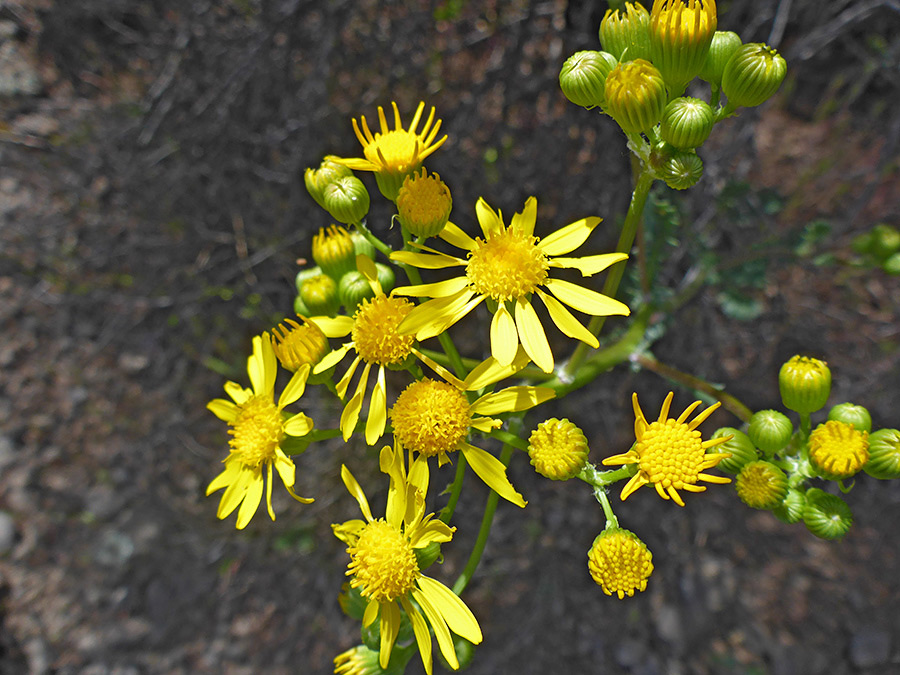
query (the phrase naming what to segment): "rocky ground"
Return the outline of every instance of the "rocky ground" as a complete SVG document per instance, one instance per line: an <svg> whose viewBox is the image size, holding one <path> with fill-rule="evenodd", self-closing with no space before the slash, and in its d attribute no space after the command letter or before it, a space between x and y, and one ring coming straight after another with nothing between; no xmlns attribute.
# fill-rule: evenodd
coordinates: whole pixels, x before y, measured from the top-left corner
<svg viewBox="0 0 900 675"><path fill-rule="evenodd" d="M630 191L627 153L611 122L566 103L554 85L560 62L575 50L595 48L601 3L565 2L152 2L17 0L0 5L0 545L0 672L16 674L327 673L335 654L357 643L359 635L335 602L347 559L329 524L355 514L337 476L342 461L362 462L360 445L324 444L303 455L297 479L318 501L305 507L276 494L277 522L257 518L243 533L215 519L216 500L202 497L227 447L223 425L204 409L228 378L241 378L250 337L288 313L297 258L308 255L310 235L327 222L302 188L301 171L328 153L357 154L348 119L395 99L408 111L421 98L437 106L450 139L431 164L452 187L457 223L472 227L472 204L480 194L511 214L531 193L539 197L539 221L559 225L592 212L605 216L609 243ZM792 74L778 98L721 126L703 152L707 176L690 194L660 194L678 205L683 224L660 281L676 287L691 271L689 256L701 250L729 262L758 242L771 242L763 272L748 278L745 264L704 289L670 321L653 351L662 361L720 383L756 410L777 405L776 368L798 350L827 358L836 377L832 400L868 405L877 426L900 426L900 278L851 265L850 240L878 222L898 223L900 114L887 104L897 94L900 15L895 2L734 1L720 4L720 26L780 45ZM524 511L501 505L480 571L466 595L486 634L469 673L884 674L900 671L900 542L900 485L863 478L847 497L857 521L842 542L825 542L743 506L728 488L715 486L680 510L642 490L616 511L653 549L655 570L647 592L622 602L604 597L585 571L585 553L602 526L602 514L586 489L542 481L520 460L510 474L531 503ZM622 367L547 412L583 422L597 460L630 444L630 392L657 406L669 385L652 373ZM473 483L458 510L457 548L436 575L450 582L463 566L486 493ZM338 419L334 401L311 395L306 410L315 420ZM829 235L797 253L803 229L814 220L828 224ZM736 319L732 299L737 283L753 315ZM708 428L736 422L719 412ZM387 222L387 211L374 208L371 223Z"/></svg>

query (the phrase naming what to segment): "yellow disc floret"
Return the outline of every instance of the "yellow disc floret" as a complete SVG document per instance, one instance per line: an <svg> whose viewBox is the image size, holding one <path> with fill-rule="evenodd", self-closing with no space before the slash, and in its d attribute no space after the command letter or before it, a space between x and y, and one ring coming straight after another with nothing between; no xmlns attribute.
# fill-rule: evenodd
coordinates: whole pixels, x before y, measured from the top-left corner
<svg viewBox="0 0 900 675"><path fill-rule="evenodd" d="M291 319L285 319L283 323L275 327L272 332L274 339L272 345L276 356L283 367L292 372L296 372L303 364L316 365L329 350L329 343L323 332L315 323L301 318L301 324Z"/></svg>
<svg viewBox="0 0 900 675"><path fill-rule="evenodd" d="M414 551L408 540L398 530L383 519L378 519L370 522L360 531L358 541L347 549L352 558L346 574L354 576L349 585L355 588L359 586L362 597L381 602L390 602L409 593L415 586L415 581L420 575Z"/></svg>
<svg viewBox="0 0 900 675"><path fill-rule="evenodd" d="M233 452L245 466L256 468L262 463L273 459L277 448L285 436L282 415L269 395L256 395L241 405L237 416L228 432L232 437L229 443Z"/></svg>
<svg viewBox="0 0 900 675"><path fill-rule="evenodd" d="M651 552L641 540L630 531L618 528L609 528L596 537L588 554L588 565L591 576L607 595L616 594L620 600L626 595L633 596L636 591L644 591L653 569Z"/></svg>
<svg viewBox="0 0 900 675"><path fill-rule="evenodd" d="M530 294L547 279L549 266L548 258L537 245L538 238L510 228L498 231L484 240L478 238L471 252L466 272L471 287L478 293L487 295L499 302L516 299Z"/></svg>
<svg viewBox="0 0 900 675"><path fill-rule="evenodd" d="M414 336L400 334L397 329L399 325L413 308L413 304L403 298L380 295L374 298L362 300L354 317L352 336L357 351L365 362L381 365L396 365L405 360L410 353L415 340Z"/></svg>
<svg viewBox="0 0 900 675"><path fill-rule="evenodd" d="M809 436L809 457L812 464L823 477L838 480L851 477L861 470L869 458L868 434L864 431L857 431L852 424L832 420L819 425Z"/></svg>
<svg viewBox="0 0 900 675"><path fill-rule="evenodd" d="M529 438L528 454L537 473L552 480L567 480L577 475L585 465L589 450L587 441L581 429L566 419L551 418L538 425Z"/></svg>
<svg viewBox="0 0 900 675"><path fill-rule="evenodd" d="M447 383L426 379L410 384L400 395L389 413L396 437L404 447L417 451L428 458L455 450L468 433L471 421L470 407L463 392Z"/></svg>

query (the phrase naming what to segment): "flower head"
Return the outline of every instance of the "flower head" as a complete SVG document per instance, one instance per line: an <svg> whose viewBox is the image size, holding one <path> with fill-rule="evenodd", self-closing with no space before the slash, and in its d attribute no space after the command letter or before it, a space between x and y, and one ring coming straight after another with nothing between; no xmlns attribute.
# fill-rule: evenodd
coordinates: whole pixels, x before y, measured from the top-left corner
<svg viewBox="0 0 900 675"><path fill-rule="evenodd" d="M830 420L820 425L809 434L809 457L812 464L823 477L838 480L851 477L861 470L869 459L869 445L867 432L856 430L853 425L838 421Z"/></svg>
<svg viewBox="0 0 900 675"><path fill-rule="evenodd" d="M633 533L627 530L615 527L607 529L596 537L588 554L588 565L591 576L607 595L617 594L619 599L623 599L626 594L630 597L637 591L644 591L653 569L651 553L645 544Z"/></svg>
<svg viewBox="0 0 900 675"><path fill-rule="evenodd" d="M425 378L410 385L400 395L389 413L395 438L402 447L415 451L425 458L437 457L439 466L449 462L448 453L459 450L477 475L491 488L504 498L521 507L527 503L510 483L504 465L490 453L467 442L470 431L475 430L486 433L500 426L502 421L486 416L479 416L526 410L554 397L553 390L543 387L519 386L484 395L470 404L461 388L450 384Z"/></svg>
<svg viewBox="0 0 900 675"><path fill-rule="evenodd" d="M501 365L509 365L515 359L519 343L537 366L546 372L553 371L554 360L543 326L534 308L533 297L540 298L556 326L568 336L597 348L599 342L569 311L564 304L593 316L628 315L631 310L621 302L570 282L552 278L549 273L552 268L571 268L579 270L583 276L591 276L627 258L627 254L615 253L574 258L562 256L582 245L601 219L583 218L542 239L534 236L537 202L533 196L526 201L523 211L514 215L508 228L501 218L482 198L476 203L476 212L484 238L472 239L453 223L447 223L439 238L465 251L465 257L456 257L422 246L423 252L400 251L392 254L392 260L418 267L432 269L460 266L464 268L464 275L439 282L395 289L394 294L433 298L414 309L400 327L401 331L415 334L418 341L436 336L456 323L485 300L490 299L497 303L490 329L491 353Z"/></svg>
<svg viewBox="0 0 900 675"><path fill-rule="evenodd" d="M650 47L651 59L673 91L680 92L702 69L717 26L716 0L655 0L650 15Z"/></svg>
<svg viewBox="0 0 900 675"><path fill-rule="evenodd" d="M816 411L824 407L830 394L832 377L826 362L810 357L796 355L783 364L779 372L779 388L784 406L790 410L803 414L808 414Z"/></svg>
<svg viewBox="0 0 900 675"><path fill-rule="evenodd" d="M331 224L327 229L320 228L318 234L314 235L312 242L312 256L317 265L329 276L336 280L340 280L345 273L356 270L356 264L355 260L356 254L353 239L345 228Z"/></svg>
<svg viewBox="0 0 900 675"><path fill-rule="evenodd" d="M707 453L708 449L728 441L731 436L702 441L700 432L695 429L719 407L721 403L716 403L699 414L690 422L685 421L702 402L696 400L676 419L669 419L668 415L673 396L671 391L662 405L659 417L656 421L648 422L639 405L636 392L633 397L636 443L628 452L603 459L603 465L637 464L638 470L622 490L621 499L625 499L643 485L653 485L661 498L674 500L680 507L685 505L678 491L701 492L706 490L705 486L696 485L698 481L723 484L729 483L731 479L702 473L706 469L714 467L728 454Z"/></svg>
<svg viewBox="0 0 900 675"><path fill-rule="evenodd" d="M379 653L370 649L364 645L358 645L338 655L334 660L334 671L335 675L381 675L385 672L381 667L379 663Z"/></svg>
<svg viewBox="0 0 900 675"><path fill-rule="evenodd" d="M451 192L436 173L429 176L423 166L420 173L415 172L406 177L400 190L396 201L400 223L415 237L434 237L441 231L448 221L452 206Z"/></svg>
<svg viewBox="0 0 900 675"><path fill-rule="evenodd" d="M626 133L644 132L655 126L661 119L667 102L666 85L658 69L650 62L643 59L619 63L608 75L605 86L606 110Z"/></svg>
<svg viewBox="0 0 900 675"><path fill-rule="evenodd" d="M778 466L766 461L758 460L746 464L741 470L736 479L735 487L739 497L744 503L753 508L771 510L783 503L788 491L788 481L786 475Z"/></svg>
<svg viewBox="0 0 900 675"><path fill-rule="evenodd" d="M385 294L378 279L374 262L366 256L360 255L356 260L361 274L365 277L374 293L374 298L362 300L353 317L317 317L316 320L328 337L351 337L350 341L325 356L316 366L313 372L319 374L336 365L352 350L357 355L336 387L338 395L344 400L350 384L360 364L365 364L354 394L347 402L341 417L340 426L345 441L350 438L359 419L372 367L377 367L378 371L376 384L371 394L364 436L369 445L374 445L383 434L387 417L385 367L401 367L409 356L414 355L446 378L459 382L450 372L416 349L414 336L399 331L398 327L412 310L413 304L404 298Z"/></svg>
<svg viewBox="0 0 900 675"><path fill-rule="evenodd" d="M529 437L528 452L531 462L538 474L553 480L567 480L576 476L584 466L589 453L588 443L581 429L567 419L551 418L539 424Z"/></svg>
<svg viewBox="0 0 900 675"><path fill-rule="evenodd" d="M421 131L416 131L425 106L424 102L420 102L408 129L403 128L397 103L392 102L394 117L394 129L389 129L383 108L378 106L380 131L373 134L369 128L365 116L361 116L361 125L354 118L352 122L355 134L363 147L364 158L326 158L355 170L373 171L381 193L391 201L395 200L406 176L419 169L425 159L439 148L447 139L446 135L435 141L441 126L441 120L435 121L435 110L433 106Z"/></svg>
<svg viewBox="0 0 900 675"><path fill-rule="evenodd" d="M227 382L224 389L233 400L213 399L206 407L230 426L230 455L224 460L225 468L207 487L207 496L220 489L227 488L222 496L217 514L218 518L224 519L240 506L236 525L237 529L244 529L258 509L265 485L268 513L273 521L275 516L271 501L274 466L291 496L305 504L314 500L297 496L293 489L295 482L295 465L279 446L286 436L301 437L309 433L313 427L312 420L303 413L298 413L286 419L282 410L302 396L310 370L309 365L301 366L282 392L276 405L274 401L274 391L277 368L277 361L268 333L253 338L253 353L248 359L248 373L253 389L246 389L234 382Z"/></svg>
<svg viewBox="0 0 900 675"><path fill-rule="evenodd" d="M416 551L432 544L451 541L454 530L424 511L428 479L427 463L424 456L412 464L407 475L402 452L386 447L381 452L380 463L383 471L391 476L385 518L374 518L364 492L346 466L342 466L342 478L347 489L357 501L365 520L352 520L332 527L336 536L347 544L351 560L346 574L351 577L350 586L358 588L367 603L362 625L368 626L380 618L380 635L379 664L386 669L401 623L401 607L410 619L426 672L432 674L432 646L429 623L436 636L442 655L454 669L459 667L450 631L476 644L481 642L482 634L476 618L458 596L441 583L422 574L417 564Z"/></svg>
<svg viewBox="0 0 900 675"><path fill-rule="evenodd" d="M604 50L610 53L618 60L650 59L649 32L650 16L646 9L639 3L626 2L624 9L608 9L601 22L599 30L599 39Z"/></svg>
<svg viewBox="0 0 900 675"><path fill-rule="evenodd" d="M328 340L320 328L312 321L300 317L300 324L291 319L286 319L272 330L274 339L272 345L273 351L283 367L291 372L295 372L305 365L313 366L320 361L329 350Z"/></svg>

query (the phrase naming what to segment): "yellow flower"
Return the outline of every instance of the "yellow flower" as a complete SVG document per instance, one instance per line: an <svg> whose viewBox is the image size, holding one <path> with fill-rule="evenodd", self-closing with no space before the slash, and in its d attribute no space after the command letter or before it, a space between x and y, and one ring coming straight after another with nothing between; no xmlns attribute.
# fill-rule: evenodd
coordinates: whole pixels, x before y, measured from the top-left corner
<svg viewBox="0 0 900 675"><path fill-rule="evenodd" d="M626 258L627 254L615 253L574 258L562 256L582 245L601 219L584 217L543 239L533 236L538 201L533 196L526 201L523 211L514 215L508 229L500 216L481 198L476 205L476 213L485 239L473 239L452 223L448 223L438 237L466 252L465 257L455 257L420 245L423 252L400 251L392 254L392 260L422 268L435 269L462 266L464 275L439 282L396 289L394 294L433 298L414 309L401 325L400 331L415 334L419 341L438 335L453 325L486 299L496 302L490 333L492 355L500 365L510 365L515 358L520 343L533 362L546 372L553 372L554 360L544 329L533 305L534 295L540 298L557 327L565 334L596 348L599 342L566 308L564 304L593 316L628 315L631 310L621 302L567 281L549 278L550 268L571 268L579 270L583 276L591 276Z"/></svg>
<svg viewBox="0 0 900 675"><path fill-rule="evenodd" d="M293 490L295 482L295 465L279 446L286 436L298 437L307 435L313 428L313 421L303 413L298 413L286 419L282 410L302 396L310 370L310 365L301 366L282 392L276 405L274 401L274 389L278 363L268 333L253 338L253 353L248 359L248 373L253 389L246 389L234 382L227 382L224 388L233 401L214 399L206 407L231 427L230 454L224 461L225 469L207 487L206 496L220 489L227 488L222 496L217 514L219 519L227 518L240 504L236 525L237 529L244 529L258 509L265 484L268 513L273 521L275 516L271 501L274 466L291 496L303 503L311 503L313 499L299 497Z"/></svg>
<svg viewBox="0 0 900 675"><path fill-rule="evenodd" d="M429 175L423 167L421 173L415 172L406 178L396 200L399 221L414 237L433 237L441 231L448 221L452 207L452 198L449 190L437 173Z"/></svg>
<svg viewBox="0 0 900 675"><path fill-rule="evenodd" d="M299 316L300 324L291 319L287 319L273 329L274 341L272 345L274 352L282 366L291 372L295 372L303 365L314 366L329 350L329 346L326 336L315 323Z"/></svg>
<svg viewBox="0 0 900 675"><path fill-rule="evenodd" d="M653 485L661 498L674 500L682 508L684 503L678 491L701 492L706 490L706 486L697 485L698 480L726 485L731 479L702 473L704 469L712 468L731 454L706 453L708 449L731 440L731 435L702 442L700 432L695 429L720 406L718 402L699 414L690 423L685 422L702 401L695 401L676 419L669 419L668 415L673 396L671 391L663 403L658 420L649 424L639 405L636 392L633 397L636 443L628 452L606 458L602 463L606 465L638 464L638 471L622 490L621 497L623 501L643 485Z"/></svg>
<svg viewBox="0 0 900 675"><path fill-rule="evenodd" d="M528 454L537 473L552 480L568 480L578 475L587 461L589 450L587 440L581 429L567 419L550 418L538 425L529 438Z"/></svg>
<svg viewBox="0 0 900 675"><path fill-rule="evenodd" d="M617 594L619 599L623 599L626 594L630 597L637 591L644 591L653 569L651 553L645 544L634 534L628 530L617 528L609 528L596 537L588 554L588 565L591 576L607 595Z"/></svg>
<svg viewBox="0 0 900 675"><path fill-rule="evenodd" d="M454 633L475 644L482 642L482 634L476 618L462 600L442 583L420 573L415 552L432 544L451 541L454 530L425 512L425 495L428 480L427 463L423 456L413 463L407 477L403 463L403 452L384 447L380 460L382 469L392 477L384 518L375 519L363 490L347 468L342 466L342 478L347 489L357 501L365 520L352 520L332 527L336 536L349 545L347 551L351 556L347 574L352 577L351 586L358 588L367 605L362 624L367 627L380 618L380 635L379 664L386 669L401 623L401 607L410 620L426 673L432 674L432 644L429 626L433 630L442 654L453 669L459 667L450 632Z"/></svg>
<svg viewBox="0 0 900 675"><path fill-rule="evenodd" d="M869 459L869 447L868 434L864 431L856 430L853 425L838 421L831 420L819 425L809 436L809 457L812 464L823 477L834 480L839 480L851 477L861 470Z"/></svg>
<svg viewBox="0 0 900 675"><path fill-rule="evenodd" d="M340 421L343 439L348 441L358 423L373 364L378 367L377 381L371 395L365 429L366 442L373 446L383 434L387 420L385 367L400 367L410 355L414 355L448 380L462 383L444 368L415 348L415 339L412 335L399 333L398 327L414 306L404 298L385 295L378 280L374 261L361 254L357 259L359 270L367 280L376 296L360 303L353 317L316 317L315 321L330 338L351 336L351 340L324 357L312 370L316 374L326 371L337 364L352 350L356 352L356 356L345 374L336 386L337 395L344 401L351 382L361 362L365 364L354 394L346 403Z"/></svg>
<svg viewBox="0 0 900 675"><path fill-rule="evenodd" d="M502 421L488 417L477 417L477 415L488 415L526 410L554 397L554 390L544 387L519 386L484 395L470 404L462 390L450 384L425 378L410 385L400 394L390 412L395 440L403 447L417 452L426 458L438 457L439 466L449 462L448 453L459 450L477 475L500 496L521 507L527 503L509 482L504 464L484 450L468 443L466 439L473 429L485 433L501 426Z"/></svg>
<svg viewBox="0 0 900 675"><path fill-rule="evenodd" d="M421 119L425 104L420 102L408 129L403 128L397 103L392 102L394 117L394 130L389 129L383 108L379 106L378 113L381 131L373 134L368 127L365 116L361 116L361 128L354 117L352 121L355 134L363 147L364 158L341 158L330 156L325 158L355 170L374 171L379 190L387 198L394 202L406 176L419 169L425 159L442 146L448 136L435 140L441 126L441 120L435 121L435 110L433 106L421 131L415 131Z"/></svg>
<svg viewBox="0 0 900 675"><path fill-rule="evenodd" d="M715 0L655 0L650 13L650 52L652 61L662 74L672 91L679 95L684 88L702 69L717 26L717 14Z"/></svg>

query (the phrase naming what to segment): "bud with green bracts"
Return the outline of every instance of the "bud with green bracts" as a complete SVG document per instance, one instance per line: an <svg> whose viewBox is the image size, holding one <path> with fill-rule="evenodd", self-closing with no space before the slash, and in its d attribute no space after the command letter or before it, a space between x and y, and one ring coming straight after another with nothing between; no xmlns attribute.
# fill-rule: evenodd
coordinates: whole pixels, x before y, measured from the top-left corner
<svg viewBox="0 0 900 675"><path fill-rule="evenodd" d="M679 97L669 102L665 108L660 123L660 136L662 140L677 148L686 150L696 148L703 144L711 133L715 120L715 114L712 108L703 100L689 97Z"/></svg>
<svg viewBox="0 0 900 675"><path fill-rule="evenodd" d="M765 510L772 510L782 503L788 492L788 481L786 475L778 466L763 460L759 460L745 464L736 478L735 487L737 494L744 503L753 508Z"/></svg>
<svg viewBox="0 0 900 675"><path fill-rule="evenodd" d="M841 498L817 488L810 488L806 494L806 503L803 513L803 520L808 529L816 536L823 539L832 540L842 537L851 528L853 517L850 508Z"/></svg>
<svg viewBox="0 0 900 675"><path fill-rule="evenodd" d="M655 0L650 13L650 42L651 60L661 73L671 91L677 94L682 92L687 84L699 73L704 65L717 25L716 4L714 0Z"/></svg>
<svg viewBox="0 0 900 675"><path fill-rule="evenodd" d="M827 419L846 423L852 425L856 430L868 432L871 431L872 425L871 415L865 407L848 402L833 406L830 410Z"/></svg>
<svg viewBox="0 0 900 675"><path fill-rule="evenodd" d="M720 87L725 67L732 56L742 44L740 37L735 33L730 31L715 31L705 61L697 77L716 87Z"/></svg>
<svg viewBox="0 0 900 675"><path fill-rule="evenodd" d="M352 316L356 311L359 304L366 299L371 299L375 297L375 293L368 281L359 271L350 271L341 278L338 288L339 299L347 314Z"/></svg>
<svg viewBox="0 0 900 675"><path fill-rule="evenodd" d="M786 362L781 368L779 374L779 388L784 406L788 409L801 414L808 414L821 409L826 403L831 391L831 373L826 362L810 357L796 355Z"/></svg>
<svg viewBox="0 0 900 675"><path fill-rule="evenodd" d="M722 427L712 434L712 439L733 436L730 440L708 449L707 452L711 454L731 454L717 464L717 468L732 474L738 474L743 466L759 459L759 455L753 443L745 433L737 429L729 427Z"/></svg>
<svg viewBox="0 0 900 675"><path fill-rule="evenodd" d="M324 274L319 274L304 280L299 291L299 296L310 313L310 316L333 316L337 311L340 305L337 285L332 278Z"/></svg>
<svg viewBox="0 0 900 675"><path fill-rule="evenodd" d="M803 517L803 513L806 505L806 498L805 493L794 489L789 489L787 494L782 503L772 510L773 514L780 520L788 524L798 523Z"/></svg>
<svg viewBox="0 0 900 675"><path fill-rule="evenodd" d="M900 430L894 429L880 429L869 435L869 458L863 469L868 475L878 479L893 479L900 478Z"/></svg>
<svg viewBox="0 0 900 675"><path fill-rule="evenodd" d="M579 51L568 58L562 66L559 76L559 84L564 94L569 101L585 108L605 107L605 82L608 75L617 64L617 59L610 53L598 51Z"/></svg>
<svg viewBox="0 0 900 675"><path fill-rule="evenodd" d="M613 55L616 61L621 60L650 59L650 15L646 9L638 3L625 3L625 11L608 9L600 25L599 36L601 45L605 51Z"/></svg>
<svg viewBox="0 0 900 675"><path fill-rule="evenodd" d="M641 59L618 64L607 76L605 92L606 100L606 110L626 133L635 133L652 129L660 119L667 102L666 86L659 71L648 61Z"/></svg>
<svg viewBox="0 0 900 675"><path fill-rule="evenodd" d="M683 190L692 187L699 181L703 174L703 164L701 159L694 153L690 151L678 151L664 162L656 171L657 175L671 188L677 190Z"/></svg>
<svg viewBox="0 0 900 675"><path fill-rule="evenodd" d="M894 227L883 223L879 223L872 228L871 233L870 253L880 262L884 261L900 250L900 232Z"/></svg>
<svg viewBox="0 0 900 675"><path fill-rule="evenodd" d="M784 414L774 410L766 410L755 413L750 420L748 430L748 436L755 446L761 450L769 457L775 453L784 449L790 441L793 433L793 424Z"/></svg>
<svg viewBox="0 0 900 675"><path fill-rule="evenodd" d="M759 105L771 97L780 86L786 74L787 66L783 57L773 48L761 43L749 43L738 48L726 64L722 79L722 90L728 98L728 107L751 107Z"/></svg>
<svg viewBox="0 0 900 675"><path fill-rule="evenodd" d="M376 256L376 248L361 232L354 230L350 235L354 245L355 255L364 255L374 260Z"/></svg>
<svg viewBox="0 0 900 675"><path fill-rule="evenodd" d="M380 263L375 263L376 272L378 281L381 286L384 293L388 295L395 285L395 274L393 269L391 266Z"/></svg>
<svg viewBox="0 0 900 675"><path fill-rule="evenodd" d="M361 180L352 175L334 180L324 190L324 207L335 220L345 224L353 224L361 222L368 213L370 204L369 194Z"/></svg>
<svg viewBox="0 0 900 675"><path fill-rule="evenodd" d="M337 282L343 274L356 269L356 255L353 241L349 233L342 227L332 225L327 228L320 228L318 234L313 237L312 248L312 257L322 271Z"/></svg>
<svg viewBox="0 0 900 675"><path fill-rule="evenodd" d="M302 299L300 295L296 295L294 300L293 307L295 314L301 317L309 317L313 315L306 306Z"/></svg>
<svg viewBox="0 0 900 675"><path fill-rule="evenodd" d="M323 160L318 169L306 168L304 175L304 182L309 193L320 207L325 208L324 199L324 195L326 187L337 179L354 175L348 167L329 160Z"/></svg>

